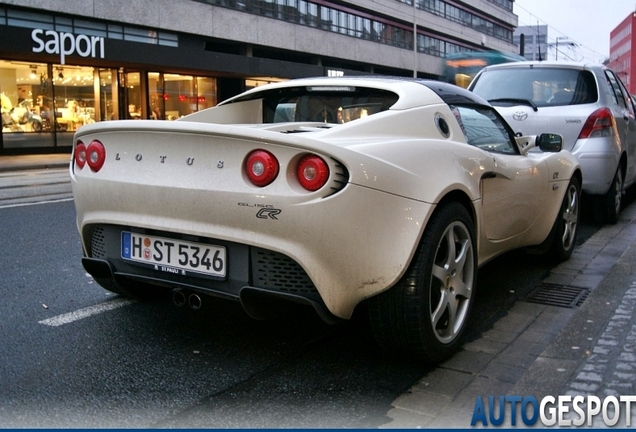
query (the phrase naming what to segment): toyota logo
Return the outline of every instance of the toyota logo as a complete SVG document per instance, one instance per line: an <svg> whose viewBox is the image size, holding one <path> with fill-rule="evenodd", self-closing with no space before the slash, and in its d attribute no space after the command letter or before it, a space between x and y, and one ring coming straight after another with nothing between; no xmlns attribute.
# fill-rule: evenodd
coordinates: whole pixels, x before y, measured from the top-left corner
<svg viewBox="0 0 636 432"><path fill-rule="evenodd" d="M513 119L519 121L523 121L527 119L528 115L528 113L524 111L518 111L513 114Z"/></svg>

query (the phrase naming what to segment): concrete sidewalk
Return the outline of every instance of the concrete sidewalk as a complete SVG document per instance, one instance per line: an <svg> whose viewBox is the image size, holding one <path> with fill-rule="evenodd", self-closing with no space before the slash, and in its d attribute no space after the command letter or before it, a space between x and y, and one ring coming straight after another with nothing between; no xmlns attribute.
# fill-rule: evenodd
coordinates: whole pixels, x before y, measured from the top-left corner
<svg viewBox="0 0 636 432"><path fill-rule="evenodd" d="M71 158L70 153L57 153L53 154L14 155L6 155L0 156L0 172L6 172L28 170L54 168L61 168L68 167Z"/></svg>
<svg viewBox="0 0 636 432"><path fill-rule="evenodd" d="M617 224L603 227L583 244L575 249L571 259L554 268L542 282L549 287L557 286L580 290L587 295L579 306L568 308L520 301L477 340L465 344L462 350L430 372L410 389L392 403L392 408L386 415L392 419L382 428L470 428L477 398L499 397L508 395L533 396L540 400L543 396L574 395L595 395L602 399L608 395L633 394L636 389L636 315L633 310L636 302L636 208L633 204L623 211ZM502 426L511 427L509 406L506 421Z"/></svg>

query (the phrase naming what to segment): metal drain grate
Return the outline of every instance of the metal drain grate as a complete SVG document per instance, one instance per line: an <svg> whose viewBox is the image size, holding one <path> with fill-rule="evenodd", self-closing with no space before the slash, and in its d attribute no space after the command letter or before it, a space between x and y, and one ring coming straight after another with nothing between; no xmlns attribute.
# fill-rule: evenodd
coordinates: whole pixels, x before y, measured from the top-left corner
<svg viewBox="0 0 636 432"><path fill-rule="evenodd" d="M583 303L590 293L590 290L586 288L582 288L547 284L543 284L533 290L526 299L526 301L540 304L571 308L579 306Z"/></svg>

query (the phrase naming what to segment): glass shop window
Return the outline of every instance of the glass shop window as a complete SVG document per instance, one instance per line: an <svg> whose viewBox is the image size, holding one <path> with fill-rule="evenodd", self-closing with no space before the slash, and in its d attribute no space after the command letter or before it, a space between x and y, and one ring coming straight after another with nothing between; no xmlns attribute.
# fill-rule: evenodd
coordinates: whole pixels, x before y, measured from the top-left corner
<svg viewBox="0 0 636 432"><path fill-rule="evenodd" d="M47 111L53 108L55 118L51 119L50 110L46 117L54 123L56 130L74 132L82 126L96 121L96 105L94 83L94 68L77 66L61 65L55 65L53 69L54 73L52 80L54 88L54 100L53 107L47 107Z"/></svg>
<svg viewBox="0 0 636 432"><path fill-rule="evenodd" d="M43 123L42 110L50 103L51 89L46 64L33 64L21 62L5 61L0 61L0 102L2 122L2 134L11 134L37 133L47 129Z"/></svg>
<svg viewBox="0 0 636 432"><path fill-rule="evenodd" d="M188 75L170 74L166 73L150 72L148 76L150 118L160 120L174 120L203 109L215 106L217 102L216 78L200 77L195 77Z"/></svg>
<svg viewBox="0 0 636 432"><path fill-rule="evenodd" d="M166 120L175 120L183 116L196 111L196 96L194 86L194 81L192 76L188 76L173 74L164 74L164 85L165 117Z"/></svg>

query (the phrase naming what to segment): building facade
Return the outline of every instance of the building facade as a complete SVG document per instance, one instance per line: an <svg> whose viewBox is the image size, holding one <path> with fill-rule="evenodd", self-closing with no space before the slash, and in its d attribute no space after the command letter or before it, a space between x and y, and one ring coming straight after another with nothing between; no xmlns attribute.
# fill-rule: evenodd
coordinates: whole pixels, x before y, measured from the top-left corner
<svg viewBox="0 0 636 432"><path fill-rule="evenodd" d="M0 0L0 95L2 102L2 133L0 137L0 154L40 151L69 151L74 131L83 125L98 121L128 119L175 119L207 107L247 89L264 83L309 76L379 74L440 78L444 70L444 56L454 53L487 50L517 52L512 36L518 20L512 11L512 0L134 0Z"/></svg>
<svg viewBox="0 0 636 432"><path fill-rule="evenodd" d="M636 74L633 70L636 65L636 34L634 31L636 24L636 11L627 17L610 33L610 60L608 65L621 79L631 94L636 94Z"/></svg>
<svg viewBox="0 0 636 432"><path fill-rule="evenodd" d="M536 26L520 26L515 29L513 39L515 45L519 46L519 50L518 54L524 56L527 60L538 61L542 61L547 60L548 52L548 26L546 25Z"/></svg>

